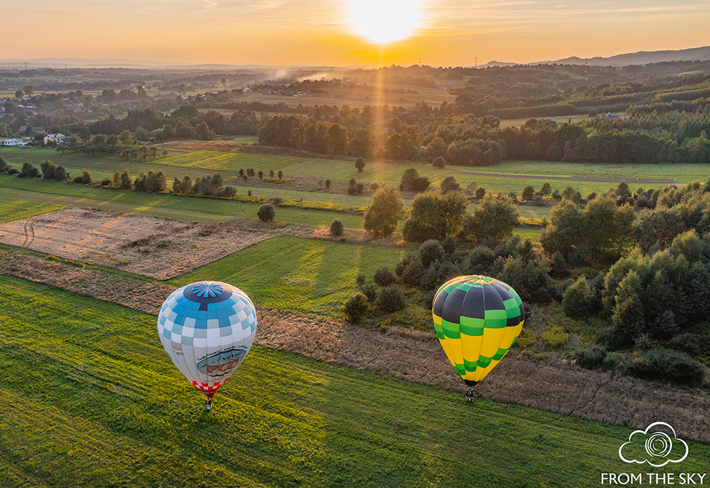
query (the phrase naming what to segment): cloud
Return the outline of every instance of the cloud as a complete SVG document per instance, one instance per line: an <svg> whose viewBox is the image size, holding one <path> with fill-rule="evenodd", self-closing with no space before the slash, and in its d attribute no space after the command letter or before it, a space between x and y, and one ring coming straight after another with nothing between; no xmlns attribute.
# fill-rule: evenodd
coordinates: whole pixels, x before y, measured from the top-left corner
<svg viewBox="0 0 710 488"><path fill-rule="evenodd" d="M657 422L648 426L645 431L637 430L630 434L629 441L619 448L619 456L626 463L642 464L646 463L654 467L662 467L669 463L679 463L687 458L689 451L687 443L681 439L677 438L675 431L670 425L662 422Z"/></svg>

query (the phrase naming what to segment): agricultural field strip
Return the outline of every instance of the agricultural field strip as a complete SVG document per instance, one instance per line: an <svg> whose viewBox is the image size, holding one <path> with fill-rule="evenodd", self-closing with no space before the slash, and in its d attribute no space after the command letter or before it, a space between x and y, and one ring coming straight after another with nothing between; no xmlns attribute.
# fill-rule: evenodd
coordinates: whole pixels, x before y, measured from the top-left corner
<svg viewBox="0 0 710 488"><path fill-rule="evenodd" d="M665 387L660 391L655 383L627 377L613 377L606 372L585 370L571 365L542 362L512 353L477 389L481 396L503 402L514 403L591 420L641 428L657 419L658 415L674 419L674 425L693 439L710 442L710 399L706 391ZM260 306L258 344L320 360L460 392L463 387L431 334L393 327L385 334L321 318ZM174 289L168 285L148 282L124 273L119 275L96 268L82 268L44 259L20 251L0 259L1 273L42 283L133 308L154 315L163 301ZM223 279L219 275L210 279Z"/></svg>

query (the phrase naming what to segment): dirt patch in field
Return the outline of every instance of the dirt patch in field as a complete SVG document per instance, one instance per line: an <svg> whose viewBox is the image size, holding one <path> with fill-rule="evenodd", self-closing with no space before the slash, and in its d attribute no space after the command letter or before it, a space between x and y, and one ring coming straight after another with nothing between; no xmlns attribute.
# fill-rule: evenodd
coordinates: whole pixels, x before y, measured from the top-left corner
<svg viewBox="0 0 710 488"><path fill-rule="evenodd" d="M672 423L681 437L710 443L710 394L707 389L675 388L667 385L596 371L585 370L572 363L554 363L531 359L513 352L475 389L479 396L506 403L513 403L580 418L643 429L652 422L662 420ZM319 360L395 377L400 379L462 392L465 388L446 358L438 342L431 334L392 327L382 333L326 319L303 316L280 310L259 308L256 342L261 345L298 354ZM0 255L0 273L48 284L84 295L126 306L155 315L164 299L175 289L169 286L111 274L104 271L66 264L15 251Z"/></svg>
<svg viewBox="0 0 710 488"><path fill-rule="evenodd" d="M225 141L216 141L184 142L176 141L159 145L159 149L177 149L214 151L236 153L262 154L284 156L301 157L311 159L325 159L354 161L356 159L345 156L316 154L301 150L271 146L265 146L258 144L247 144Z"/></svg>
<svg viewBox="0 0 710 488"><path fill-rule="evenodd" d="M218 225L193 224L137 215L107 212L77 208L69 208L39 216L8 223L0 226L0 242L86 263L111 267L162 280L168 279L219 259L276 235L294 235L307 237L314 231L310 228L297 226L260 225L257 229L250 220L237 220Z"/></svg>

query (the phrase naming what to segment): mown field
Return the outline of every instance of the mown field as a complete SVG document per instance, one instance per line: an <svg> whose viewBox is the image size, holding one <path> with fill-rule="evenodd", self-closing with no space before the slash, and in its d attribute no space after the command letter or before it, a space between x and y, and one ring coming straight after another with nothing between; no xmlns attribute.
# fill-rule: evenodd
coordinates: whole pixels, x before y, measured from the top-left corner
<svg viewBox="0 0 710 488"><path fill-rule="evenodd" d="M707 180L707 169L701 165L687 164L665 165L618 165L508 160L489 167L471 167L449 166L441 170L424 163L400 163L368 162L363 172L358 172L351 161L258 154L198 150L167 157L158 156L155 160L129 161L114 157L94 157L78 154L61 154L52 149L38 148L20 150L9 148L0 151L9 163L19 168L25 161L37 165L47 159L67 167L71 174L79 175L82 169L89 169L96 180L110 177L116 169L127 169L133 174L149 170L162 170L170 179L188 174L192 177L203 176L218 171L227 179L235 177L240 169L252 168L265 173L282 170L286 176L307 177L345 182L352 178L369 184L374 181L398 185L405 170L412 167L431 180L433 186L439 186L445 177L453 175L464 188L474 181L479 185L493 191L515 192L519 194L528 183L539 189L546 180L465 174L471 172L510 175L545 176L583 178L624 178L636 190L635 179L676 179L679 184ZM357 196L304 192L295 182L272 191L273 195L289 198L277 193L282 190L298 191L301 197L313 200L327 198L331 201L358 205L363 197ZM550 180L552 187L562 191L568 184L585 194L605 192L617 184L572 179L568 181ZM659 188L663 184L641 184L645 188Z"/></svg>
<svg viewBox="0 0 710 488"><path fill-rule="evenodd" d="M39 203L89 208L128 213L134 213L191 222L212 223L238 218L256 219L259 205L241 202L200 198L195 198L102 189L49 181L22 179L12 176L0 175L0 197L16 199ZM363 216L330 211L308 210L296 208L277 208L276 220L301 225L320 227L329 227L334 218L340 218L347 229L362 229Z"/></svg>
<svg viewBox="0 0 710 488"><path fill-rule="evenodd" d="M175 287L201 280L212 280L238 284L257 303L261 305L330 317L341 318L340 306L351 295L357 291L356 278L359 273L366 274L370 283L376 270L384 266L392 270L406 253L404 249L337 243L289 237L276 237L257 244L169 281Z"/></svg>
<svg viewBox="0 0 710 488"><path fill-rule="evenodd" d="M3 379L0 389L0 486L6 487L41 486L453 486L598 486L601 472L653 472L651 468L626 465L618 459L618 447L627 440L631 430L480 399L468 406L459 394L353 370L255 346L241 369L216 395L213 413L203 413L201 395L180 375L162 349L156 333L154 316L18 279L0 276L0 354ZM705 472L710 455L710 447L692 443L682 471Z"/></svg>
<svg viewBox="0 0 710 488"><path fill-rule="evenodd" d="M62 205L54 205L0 197L0 224L55 211L64 208Z"/></svg>

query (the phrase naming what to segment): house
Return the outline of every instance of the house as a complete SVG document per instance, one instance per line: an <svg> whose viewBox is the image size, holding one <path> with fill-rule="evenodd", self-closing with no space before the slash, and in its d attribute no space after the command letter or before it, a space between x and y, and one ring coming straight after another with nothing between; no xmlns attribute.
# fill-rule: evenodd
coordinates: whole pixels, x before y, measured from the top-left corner
<svg viewBox="0 0 710 488"><path fill-rule="evenodd" d="M2 145L5 146L19 146L23 145L23 141L20 139L7 139L2 141Z"/></svg>
<svg viewBox="0 0 710 488"><path fill-rule="evenodd" d="M605 119L618 119L620 115L608 113L605 115Z"/></svg>
<svg viewBox="0 0 710 488"><path fill-rule="evenodd" d="M56 133L58 134L48 134L48 135L44 137L44 145L48 145L49 143L56 144L62 143L66 136L60 133Z"/></svg>

